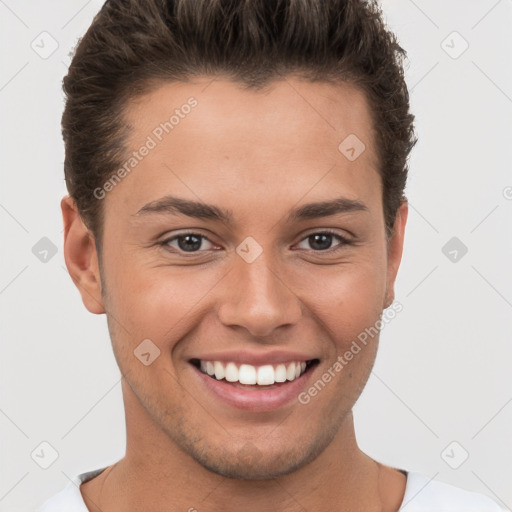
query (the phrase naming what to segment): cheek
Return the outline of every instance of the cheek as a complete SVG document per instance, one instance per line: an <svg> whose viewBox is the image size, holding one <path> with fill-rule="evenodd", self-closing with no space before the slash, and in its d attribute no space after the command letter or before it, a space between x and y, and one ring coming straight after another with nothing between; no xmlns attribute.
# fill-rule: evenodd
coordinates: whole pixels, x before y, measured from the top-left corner
<svg viewBox="0 0 512 512"><path fill-rule="evenodd" d="M382 312L382 302L385 291L385 274L382 268L374 263L358 267L357 271L347 272L338 279L326 290L322 307L323 313L319 313L330 334L336 354L327 365L331 366L337 363L335 383L331 390L337 389L336 395L352 402L357 399L365 385L374 363L378 347L379 333L379 322Z"/></svg>
<svg viewBox="0 0 512 512"><path fill-rule="evenodd" d="M375 261L368 261L357 265L342 267L333 271L328 279L323 280L314 298L315 310L318 316L329 329L336 339L347 343L368 327L375 324L382 312L382 303L385 291L386 279L385 266Z"/></svg>
<svg viewBox="0 0 512 512"><path fill-rule="evenodd" d="M191 267L156 267L148 268L125 261L124 265L112 267L107 285L109 292L108 311L125 328L117 331L124 339L128 337L132 340L122 346L137 345L142 340L148 338L152 340L162 349L169 349L174 340L179 340L197 319L198 313L207 302L209 294L215 290L215 286L221 279L225 272L214 271L210 268L199 269Z"/></svg>

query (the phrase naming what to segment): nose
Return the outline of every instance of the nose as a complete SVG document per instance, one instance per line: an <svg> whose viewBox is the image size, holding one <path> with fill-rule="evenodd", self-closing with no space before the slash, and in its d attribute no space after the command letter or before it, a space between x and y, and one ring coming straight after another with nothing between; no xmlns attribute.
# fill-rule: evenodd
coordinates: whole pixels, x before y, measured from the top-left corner
<svg viewBox="0 0 512 512"><path fill-rule="evenodd" d="M275 269L276 265L271 265L264 251L255 261L248 263L241 258L236 261L235 266L225 279L221 305L218 310L219 319L225 325L231 327L237 326L246 328L251 335L258 337L271 336L277 328L296 324L301 317L302 313L301 301L280 274Z"/></svg>

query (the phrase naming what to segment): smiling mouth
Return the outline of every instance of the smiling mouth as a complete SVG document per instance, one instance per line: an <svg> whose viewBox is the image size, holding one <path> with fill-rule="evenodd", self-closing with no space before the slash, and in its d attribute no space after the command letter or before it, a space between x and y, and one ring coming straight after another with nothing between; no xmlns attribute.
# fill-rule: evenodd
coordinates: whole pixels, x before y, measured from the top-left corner
<svg viewBox="0 0 512 512"><path fill-rule="evenodd" d="M320 362L318 359L314 359L306 361L290 361L285 363L254 366L249 364L230 362L210 361L195 359L191 359L190 363L194 366L202 373L215 380L233 384L238 386L267 389L274 386L284 384L296 380L309 371Z"/></svg>

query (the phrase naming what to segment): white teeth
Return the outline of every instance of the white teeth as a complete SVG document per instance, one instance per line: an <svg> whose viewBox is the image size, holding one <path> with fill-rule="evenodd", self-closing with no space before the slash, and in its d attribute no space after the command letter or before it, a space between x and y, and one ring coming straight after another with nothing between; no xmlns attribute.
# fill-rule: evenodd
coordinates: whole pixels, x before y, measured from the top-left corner
<svg viewBox="0 0 512 512"><path fill-rule="evenodd" d="M292 363L287 367L287 380L291 380L290 381L295 379L295 365L296 364Z"/></svg>
<svg viewBox="0 0 512 512"><path fill-rule="evenodd" d="M237 382L239 379L239 372L237 366L233 363L228 363L226 367L225 375L225 379L229 382Z"/></svg>
<svg viewBox="0 0 512 512"><path fill-rule="evenodd" d="M217 360L214 364L215 375L216 379L220 380L224 378L225 376L225 370L223 364L218 361Z"/></svg>
<svg viewBox="0 0 512 512"><path fill-rule="evenodd" d="M241 364L239 371L239 382L242 384L252 385L256 384L256 369L253 365Z"/></svg>
<svg viewBox="0 0 512 512"><path fill-rule="evenodd" d="M257 373L257 385L271 385L275 383L274 369L272 365L265 365L258 368Z"/></svg>
<svg viewBox="0 0 512 512"><path fill-rule="evenodd" d="M237 382L247 385L256 385L265 386L288 381L292 381L301 376L306 371L306 362L302 361L285 364L281 363L275 366L269 364L257 367L247 364L242 364L238 367L233 361L226 364L219 361L208 361L200 360L200 370L210 376L214 376L218 380L224 379L228 382Z"/></svg>
<svg viewBox="0 0 512 512"><path fill-rule="evenodd" d="M276 368L275 370L275 374L274 379L275 377L275 382L285 382L287 377L286 367L284 364L279 364Z"/></svg>
<svg viewBox="0 0 512 512"><path fill-rule="evenodd" d="M214 375L215 371L214 369L214 365L212 362L208 361L206 363L206 370L209 376L210 374L210 376Z"/></svg>

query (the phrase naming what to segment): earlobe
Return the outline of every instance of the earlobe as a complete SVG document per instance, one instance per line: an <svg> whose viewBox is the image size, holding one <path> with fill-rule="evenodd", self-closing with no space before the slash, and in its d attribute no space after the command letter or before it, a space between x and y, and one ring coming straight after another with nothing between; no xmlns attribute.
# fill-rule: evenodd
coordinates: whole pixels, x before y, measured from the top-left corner
<svg viewBox="0 0 512 512"><path fill-rule="evenodd" d="M98 259L94 238L83 222L79 214L74 200L69 196L65 196L61 201L61 205L64 227L64 256L67 269L73 281L80 293L85 306L91 313L100 314L105 313L102 295Z"/></svg>
<svg viewBox="0 0 512 512"><path fill-rule="evenodd" d="M393 303L395 296L394 287L396 278L402 257L405 234L405 230L408 214L408 204L407 199L403 199L397 212L395 219L393 235L389 241L388 248L388 258L386 291L385 298L384 309L388 308Z"/></svg>

